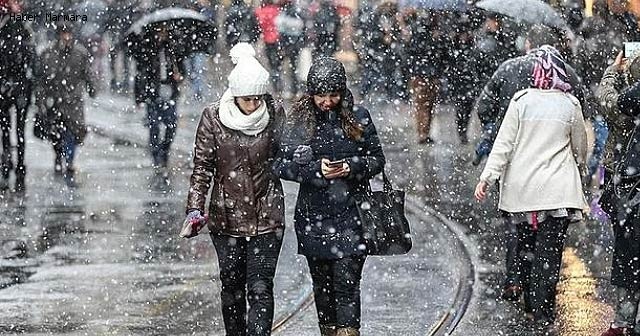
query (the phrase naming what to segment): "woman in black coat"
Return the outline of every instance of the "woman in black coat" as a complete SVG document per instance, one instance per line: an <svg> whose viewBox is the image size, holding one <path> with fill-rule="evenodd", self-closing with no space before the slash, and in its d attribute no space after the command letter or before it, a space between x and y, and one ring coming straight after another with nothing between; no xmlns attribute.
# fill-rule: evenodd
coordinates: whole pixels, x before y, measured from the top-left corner
<svg viewBox="0 0 640 336"><path fill-rule="evenodd" d="M275 165L275 169L280 178L300 182L300 188L294 216L299 252L306 256L312 277L321 335L359 336L360 320L360 279L366 256L366 248L362 234L362 228L357 209L357 197L370 190L369 180L382 171L385 160L374 125L368 111L361 107L354 106L351 93L346 86L346 73L341 63L332 58L319 58L314 61L307 78L307 93L291 110L283 148Z"/></svg>

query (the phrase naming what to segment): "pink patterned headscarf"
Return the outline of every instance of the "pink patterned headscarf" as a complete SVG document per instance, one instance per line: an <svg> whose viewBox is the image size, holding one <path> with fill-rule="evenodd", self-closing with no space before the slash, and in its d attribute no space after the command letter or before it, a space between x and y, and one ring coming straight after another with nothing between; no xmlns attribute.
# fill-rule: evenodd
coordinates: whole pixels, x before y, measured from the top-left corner
<svg viewBox="0 0 640 336"><path fill-rule="evenodd" d="M532 51L532 52L535 57L535 64L533 70L533 87L546 90L553 89L557 89L566 92L571 91L572 89L566 69L566 64L559 52L553 46L545 45Z"/></svg>

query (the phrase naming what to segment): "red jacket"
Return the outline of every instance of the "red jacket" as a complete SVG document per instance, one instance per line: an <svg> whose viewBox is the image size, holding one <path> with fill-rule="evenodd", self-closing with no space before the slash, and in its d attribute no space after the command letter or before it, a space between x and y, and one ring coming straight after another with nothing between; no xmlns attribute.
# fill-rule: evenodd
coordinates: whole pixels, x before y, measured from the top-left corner
<svg viewBox="0 0 640 336"><path fill-rule="evenodd" d="M275 20L278 15L280 10L278 6L272 4L268 4L258 8L255 10L255 14L258 20L261 30L262 30L264 42L267 44L273 44L277 42L279 38L279 34L275 22Z"/></svg>

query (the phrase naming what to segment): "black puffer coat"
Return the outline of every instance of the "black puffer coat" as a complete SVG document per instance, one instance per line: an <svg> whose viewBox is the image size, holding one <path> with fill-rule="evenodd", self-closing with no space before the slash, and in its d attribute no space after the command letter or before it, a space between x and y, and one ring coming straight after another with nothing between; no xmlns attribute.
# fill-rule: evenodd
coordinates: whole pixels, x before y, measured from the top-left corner
<svg viewBox="0 0 640 336"><path fill-rule="evenodd" d="M346 135L341 126L341 115L334 111L322 112L315 107L310 96L307 96L292 109L286 140L274 167L277 174L284 179L299 182L300 186L294 218L300 253L308 257L315 257L323 259L336 259L349 256L364 255L366 251L362 235L362 230L357 211L356 196L369 190L369 180L382 171L385 163L385 159L376 130L368 111L361 107L353 107L351 93L346 91L347 106L351 108L356 119L364 128L364 132L360 140L352 140ZM346 159L352 172L346 177L328 180L321 173L321 158L333 160ZM301 144L310 145L313 150L313 159L308 165L300 165L292 161L294 150ZM311 126L314 134L310 137L306 137L306 126ZM301 120L314 125L298 125Z"/></svg>
<svg viewBox="0 0 640 336"><path fill-rule="evenodd" d="M533 68L535 64L535 54L531 52L526 55L521 56L507 60L501 64L486 84L480 95L476 101L475 110L482 124L495 123L498 130L510 102L516 92L532 87L532 81ZM583 108L583 113L585 118L589 118L596 113L597 105L595 98L585 86L580 78L572 67L567 64L566 68L570 83L573 88L571 93L579 100Z"/></svg>

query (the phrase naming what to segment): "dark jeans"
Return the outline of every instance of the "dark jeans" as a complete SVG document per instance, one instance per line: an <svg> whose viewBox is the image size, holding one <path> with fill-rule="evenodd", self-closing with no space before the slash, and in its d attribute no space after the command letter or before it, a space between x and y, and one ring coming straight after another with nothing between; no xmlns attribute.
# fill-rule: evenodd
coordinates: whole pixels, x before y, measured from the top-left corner
<svg viewBox="0 0 640 336"><path fill-rule="evenodd" d="M461 93L454 99L456 110L456 120L457 130L460 137L464 137L466 136L471 117L472 111L476 96L469 93Z"/></svg>
<svg viewBox="0 0 640 336"><path fill-rule="evenodd" d="M56 163L58 162L62 163L63 159L67 169L73 169L76 150L78 144L75 136L70 130L65 130L60 135L60 140L53 142L53 147L56 157Z"/></svg>
<svg viewBox="0 0 640 336"><path fill-rule="evenodd" d="M212 240L218 256L222 288L221 292L222 310L226 333L227 336L253 336L270 335L272 326L274 310L273 281L284 232L280 231L276 233L266 234L248 238L240 238L223 235L211 235Z"/></svg>
<svg viewBox="0 0 640 336"><path fill-rule="evenodd" d="M360 257L350 257L334 260L328 260L307 258L313 283L314 297L320 325L343 327L360 328L361 314L361 300L360 284L362 272L366 257L362 256Z"/></svg>
<svg viewBox="0 0 640 336"><path fill-rule="evenodd" d="M25 154L25 123L30 100L31 90L24 87L20 87L11 90L16 92L11 92L14 94L4 93L0 96L0 129L2 145L2 152L0 161L0 167L3 178L8 178L10 171L14 167L12 159L11 133L12 127L12 117L11 108L15 107L16 124L17 156L16 171L16 175L24 175L25 171L25 166L24 162Z"/></svg>
<svg viewBox="0 0 640 336"><path fill-rule="evenodd" d="M147 105L147 113L149 132L150 130L149 139L150 149L152 156L154 166L165 167L167 166L169 151L175 135L177 126L177 118L176 105L163 100L159 100L155 102ZM161 125L164 125L164 136L161 136Z"/></svg>
<svg viewBox="0 0 640 336"><path fill-rule="evenodd" d="M282 92L283 86L281 75L282 67L282 60L280 44L276 42L276 43L269 44L265 43L265 51L271 72L271 76L273 85L276 92Z"/></svg>
<svg viewBox="0 0 640 336"><path fill-rule="evenodd" d="M543 222L538 224L538 230L534 231L528 222L515 223L507 216L504 222L508 225L507 244L507 276L506 285L520 285L524 290L525 308L534 314L534 318L550 321L554 321L556 286L559 280L559 276L564 243L569 222L567 218L557 218L549 217Z"/></svg>

